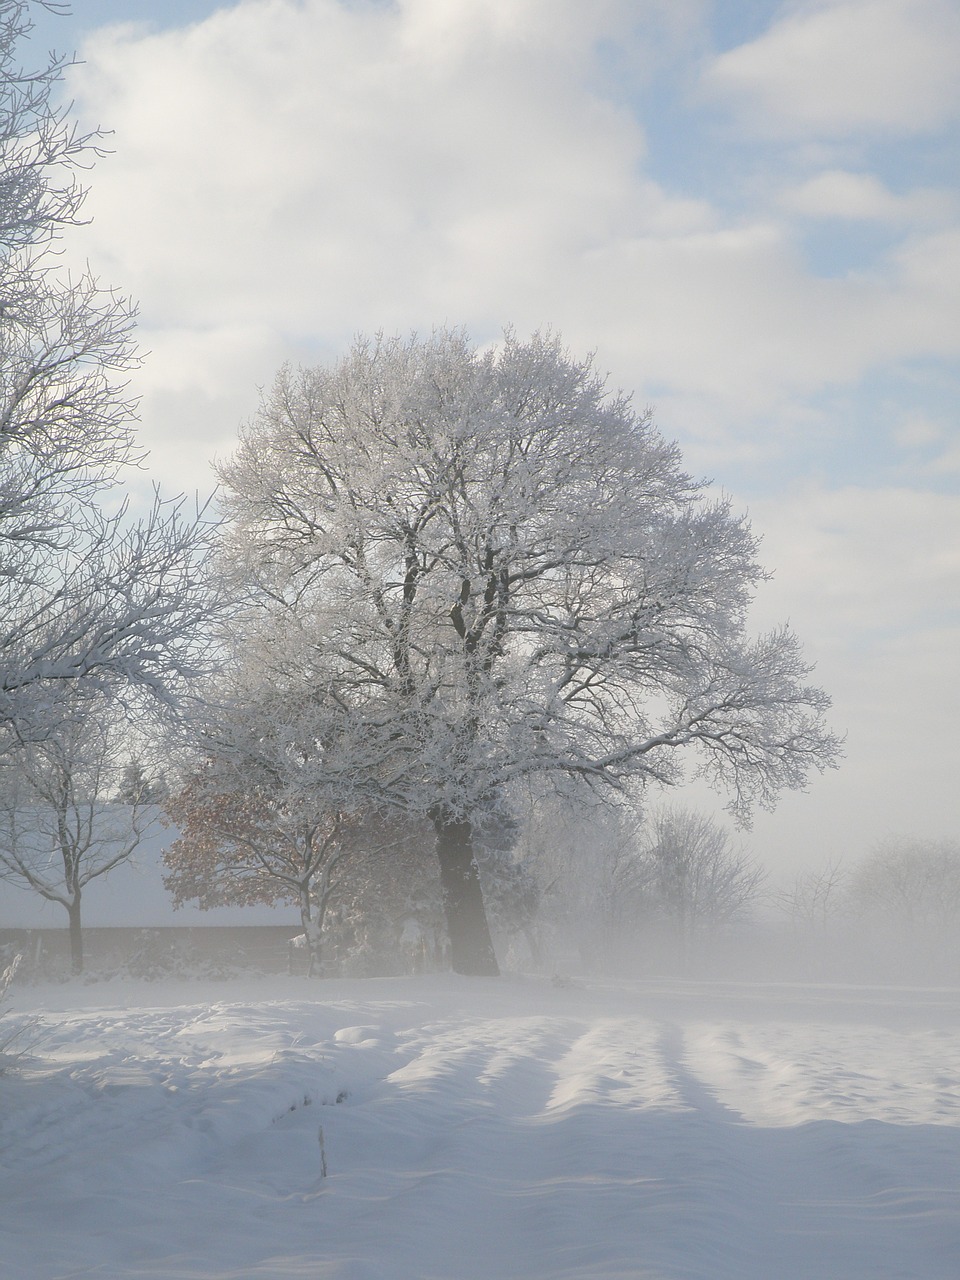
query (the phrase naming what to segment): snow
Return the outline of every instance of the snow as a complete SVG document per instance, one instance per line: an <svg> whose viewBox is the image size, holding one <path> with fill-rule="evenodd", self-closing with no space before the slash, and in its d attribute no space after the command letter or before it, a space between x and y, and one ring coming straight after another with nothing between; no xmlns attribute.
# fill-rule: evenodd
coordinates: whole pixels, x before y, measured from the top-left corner
<svg viewBox="0 0 960 1280"><path fill-rule="evenodd" d="M5 1280L162 1277L166 1280L496 1280L521 1277L542 1280L774 1280L955 1280L960 1271L960 991L678 982L553 982L514 976L496 980L426 976L402 979L325 981L283 977L223 982L65 984L14 988L4 1027L35 1018L33 1055L0 1079L0 1242Z"/></svg>

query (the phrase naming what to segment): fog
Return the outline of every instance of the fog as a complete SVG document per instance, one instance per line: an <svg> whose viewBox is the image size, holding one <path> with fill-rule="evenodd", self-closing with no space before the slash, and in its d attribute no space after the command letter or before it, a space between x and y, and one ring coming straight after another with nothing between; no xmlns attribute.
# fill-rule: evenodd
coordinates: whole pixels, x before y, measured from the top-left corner
<svg viewBox="0 0 960 1280"><path fill-rule="evenodd" d="M0 1002L0 1116L5 1280L60 1280L73 1276L182 1280L597 1280L597 1276L667 1280L873 1279L954 1280L960 1242L960 964L949 892L954 846L900 843L849 869L833 866L782 884L764 876L731 845L706 842L714 874L654 875L636 831L565 828L568 841L544 823L507 850L488 847L481 866L502 977L469 979L445 971L431 861L422 860L423 882L391 926L390 894L379 893L376 936L344 911L328 920L326 977L285 973L297 916L289 905L257 911L286 925L190 925L176 931L165 916L160 861L116 869L109 928L92 928L88 972L70 979L53 931L33 927L22 974ZM740 895L723 910L704 891L734 885ZM279 936L257 955L246 940L259 927ZM139 885L138 917L119 910ZM113 937L110 957L93 942Z"/></svg>
<svg viewBox="0 0 960 1280"><path fill-rule="evenodd" d="M505 956L507 969L556 975L560 979L582 976L633 979L671 979L853 984L960 985L960 934L956 927L921 929L878 913L845 915L824 925L799 923L773 902L767 902L728 930L683 940L669 922L640 919L613 925L583 922L568 932L548 929L549 939L542 943L537 964L523 938L498 936L498 954Z"/></svg>
<svg viewBox="0 0 960 1280"><path fill-rule="evenodd" d="M481 877L498 959L503 972L553 979L663 979L931 985L960 985L960 849L954 841L891 840L847 865L838 862L777 879L711 820L682 809L668 809L628 820L618 811L547 815L481 850ZM201 909L187 901L175 910L166 886L164 854L177 833L155 821L130 859L87 887L83 901L88 981L117 976L193 977L298 972L304 958L287 944L300 932L299 908L289 900ZM417 852L404 845L402 860L382 853L383 874L365 857L352 880L350 861L342 869L342 886L325 919L322 937L325 976L367 978L444 972L449 962L436 861L426 843ZM12 881L0 881L0 957L24 951L23 978L38 982L64 977L67 971L67 915L61 906Z"/></svg>

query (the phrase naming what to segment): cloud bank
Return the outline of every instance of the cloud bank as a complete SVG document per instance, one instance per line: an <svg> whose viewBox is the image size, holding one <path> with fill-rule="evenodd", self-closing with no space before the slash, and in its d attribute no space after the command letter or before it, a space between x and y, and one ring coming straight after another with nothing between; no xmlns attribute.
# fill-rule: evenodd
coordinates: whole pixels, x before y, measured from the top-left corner
<svg viewBox="0 0 960 1280"><path fill-rule="evenodd" d="M804 616L825 684L834 679L853 722L875 723L854 647L863 644L899 723L930 690L909 649L943 662L958 631L939 605L956 586L955 414L960 333L960 198L954 165L960 98L960 13L949 0L826 0L767 6L763 29L746 41L735 37L730 4L557 0L243 0L191 25L153 32L124 24L91 32L68 85L83 116L113 129L113 151L93 174L89 225L70 250L141 301L143 344L151 353L137 384L155 472L169 487L209 489L209 457L226 452L282 359L331 359L358 332L464 324L478 342L494 341L508 322L522 331L550 324L656 412L665 433L680 439L694 471L706 471L749 506L778 563L781 611ZM870 740L859 747L867 778L882 749Z"/></svg>

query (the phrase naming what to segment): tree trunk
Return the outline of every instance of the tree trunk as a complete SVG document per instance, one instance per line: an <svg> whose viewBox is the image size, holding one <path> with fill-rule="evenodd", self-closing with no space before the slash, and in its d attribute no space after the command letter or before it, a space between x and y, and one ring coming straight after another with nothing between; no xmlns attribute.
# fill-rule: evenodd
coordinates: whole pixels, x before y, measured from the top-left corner
<svg viewBox="0 0 960 1280"><path fill-rule="evenodd" d="M83 970L83 938L81 924L81 905L78 893L68 908L71 958L71 970L74 975L80 975Z"/></svg>
<svg viewBox="0 0 960 1280"><path fill-rule="evenodd" d="M453 820L441 813L432 815L433 825L436 832L443 904L451 947L451 959L454 972L472 976L498 976L499 970L490 934L473 847L472 825L467 821Z"/></svg>
<svg viewBox="0 0 960 1280"><path fill-rule="evenodd" d="M313 917L309 891L309 887L301 886L300 895L300 906L301 920L307 952L308 966L308 976L313 977L321 976L323 971L321 925Z"/></svg>

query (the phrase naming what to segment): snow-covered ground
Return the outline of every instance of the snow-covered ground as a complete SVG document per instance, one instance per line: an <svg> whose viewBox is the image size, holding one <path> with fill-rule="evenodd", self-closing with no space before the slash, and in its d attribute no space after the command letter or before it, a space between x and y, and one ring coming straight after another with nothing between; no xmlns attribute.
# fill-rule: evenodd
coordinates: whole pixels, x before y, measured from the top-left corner
<svg viewBox="0 0 960 1280"><path fill-rule="evenodd" d="M414 979L320 982L285 977L246 983L110 984L15 988L5 1025L36 1016L34 1056L0 1080L0 1269L5 1280L160 1277L170 1280L444 1280L666 1278L681 1280L956 1280L960 1273L960 991L646 982L553 984L541 979Z"/></svg>

